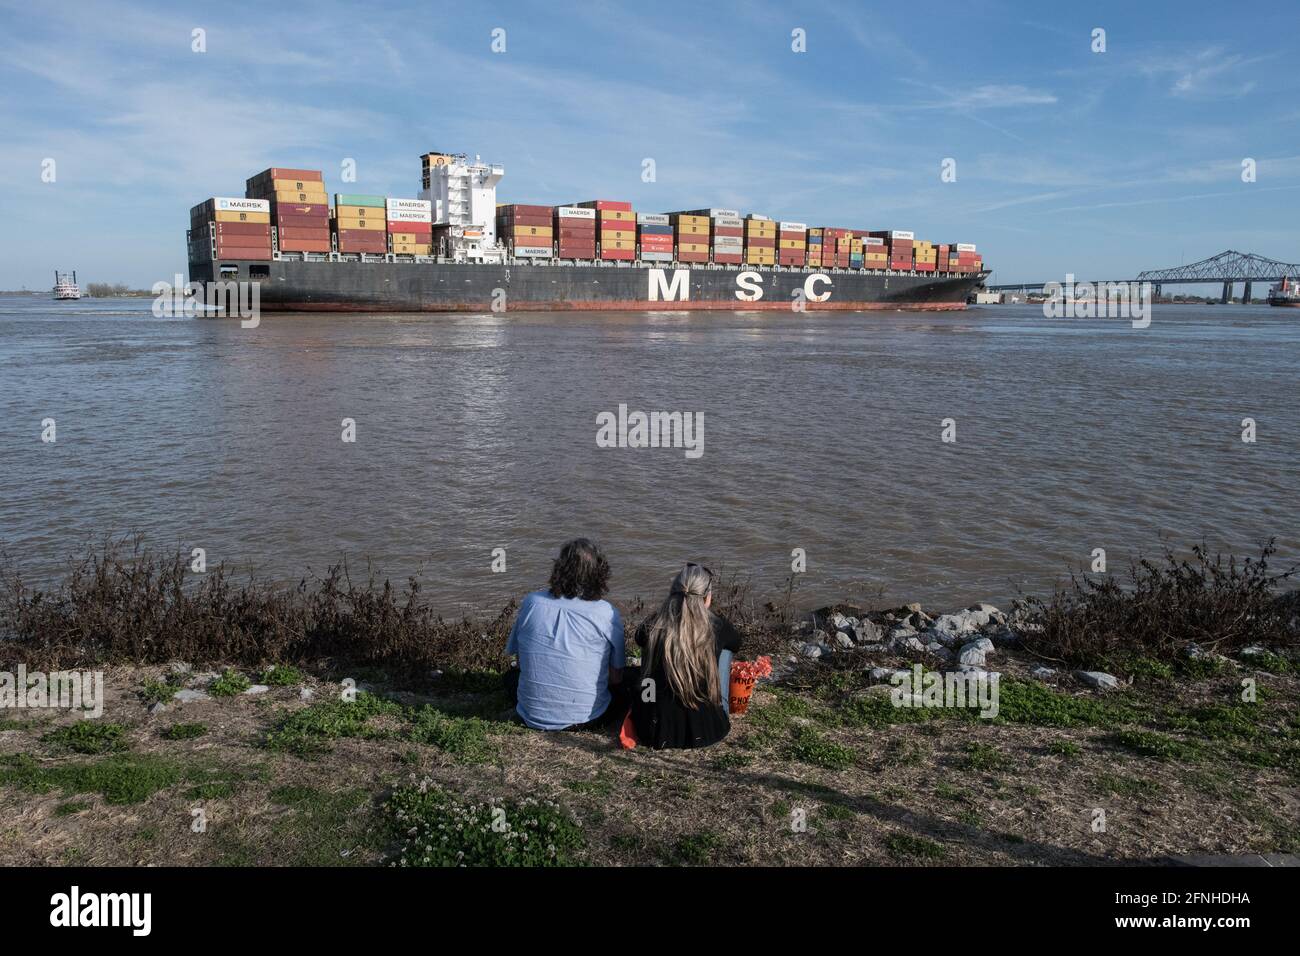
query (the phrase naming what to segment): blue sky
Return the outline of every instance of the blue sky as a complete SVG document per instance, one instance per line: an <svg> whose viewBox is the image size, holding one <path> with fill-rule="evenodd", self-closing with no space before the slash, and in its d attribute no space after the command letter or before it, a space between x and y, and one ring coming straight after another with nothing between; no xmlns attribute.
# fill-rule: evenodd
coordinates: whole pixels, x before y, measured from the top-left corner
<svg viewBox="0 0 1300 956"><path fill-rule="evenodd" d="M244 179L268 165L323 168L330 192L342 190L340 163L354 158L359 176L345 191L414 196L419 186L419 154L433 148L477 154L506 166L499 200L552 203L599 197L631 200L642 211L718 205L819 225L907 229L936 241L976 241L1000 281L1043 280L1065 274L1122 279L1137 270L1190 262L1232 248L1300 262L1300 102L1295 47L1300 11L1295 3L1098 3L1083 5L996 2L874 3L419 3L349 4L0 2L0 288L48 287L55 267L78 270L81 279L145 286L183 270L188 207L211 195L242 195ZM1242 183L1241 163L1247 156L1257 163L1257 182ZM191 51L193 29L206 29L207 53ZM807 53L791 51L793 29L806 30ZM941 182L943 159L956 160L956 182ZM1090 51L1096 27L1106 30L1106 53ZM642 160L656 160L656 182L642 182ZM41 182L46 157L56 160L56 182ZM489 49L497 27L505 29L506 52Z"/></svg>

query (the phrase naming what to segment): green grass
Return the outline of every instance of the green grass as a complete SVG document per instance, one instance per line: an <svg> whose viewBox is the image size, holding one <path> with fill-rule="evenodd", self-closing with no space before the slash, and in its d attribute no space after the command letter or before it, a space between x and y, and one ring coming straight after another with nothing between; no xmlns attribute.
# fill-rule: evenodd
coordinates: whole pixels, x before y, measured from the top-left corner
<svg viewBox="0 0 1300 956"><path fill-rule="evenodd" d="M1005 754L994 746L977 742L968 742L965 746L963 755L959 759L958 763L963 769L986 772L995 772L1010 769L1013 765L1013 761Z"/></svg>
<svg viewBox="0 0 1300 956"><path fill-rule="evenodd" d="M183 683L182 675L169 675L162 680L150 679L145 681L139 694L140 699L147 705L169 702Z"/></svg>
<svg viewBox="0 0 1300 956"><path fill-rule="evenodd" d="M372 694L360 691L352 702L340 699L327 700L290 713L263 740L268 749L289 752L306 758L328 751L329 742L341 738L371 738L400 737L415 743L437 747L459 763L468 764L484 763L494 758L498 749L491 736L505 727L476 717L451 716L431 706L408 707ZM381 728L372 723L378 717L398 726Z"/></svg>
<svg viewBox="0 0 1300 956"><path fill-rule="evenodd" d="M895 707L888 695L873 693L853 697L841 707L839 714L841 721L845 726L859 728L883 729L896 724L921 722L946 717L968 716L966 712L947 708Z"/></svg>
<svg viewBox="0 0 1300 956"><path fill-rule="evenodd" d="M947 857L947 850L943 845L927 838L901 833L894 833L885 838L884 845L890 856L899 861L938 861Z"/></svg>
<svg viewBox="0 0 1300 956"><path fill-rule="evenodd" d="M120 724L87 720L79 720L78 722L61 727L45 735L42 740L58 748L84 754L103 754L127 749L125 738L126 729Z"/></svg>
<svg viewBox="0 0 1300 956"><path fill-rule="evenodd" d="M1048 753L1057 756L1072 758L1077 757L1083 752L1077 743L1064 739L1057 739L1048 744L1047 749Z"/></svg>
<svg viewBox="0 0 1300 956"><path fill-rule="evenodd" d="M478 866L499 867L572 865L585 842L581 829L569 813L555 803L532 798L495 804L465 801L426 783L421 785L406 784L396 789L383 808L391 833L401 843L393 861L397 866Z"/></svg>
<svg viewBox="0 0 1300 956"><path fill-rule="evenodd" d="M967 791L955 787L945 782L941 782L934 788L934 793L937 797L955 802L969 802L970 796Z"/></svg>
<svg viewBox="0 0 1300 956"><path fill-rule="evenodd" d="M1109 728L1139 720L1143 714L1118 694L1102 699L1086 696L1075 696L1054 690L1035 681L1004 680L999 685L999 712L993 722L1060 727L1075 727L1088 726Z"/></svg>
<svg viewBox="0 0 1300 956"><path fill-rule="evenodd" d="M252 685L250 680L240 672L229 669L224 672L209 685L208 692L212 695L218 697L225 697L234 696L242 693Z"/></svg>
<svg viewBox="0 0 1300 956"><path fill-rule="evenodd" d="M750 756L733 750L721 753L713 759L712 765L715 770L724 771L742 768L751 764L754 759Z"/></svg>
<svg viewBox="0 0 1300 956"><path fill-rule="evenodd" d="M147 755L114 754L98 760L76 763L44 764L27 755L0 757L0 784L16 787L32 793L42 794L57 790L68 796L98 792L109 804L125 804L140 803L157 792L177 784L183 778L183 768L174 761Z"/></svg>
<svg viewBox="0 0 1300 956"><path fill-rule="evenodd" d="M206 724L199 722L191 723L177 723L165 729L160 736L167 740L176 741L198 738L208 733L208 728Z"/></svg>
<svg viewBox="0 0 1300 956"><path fill-rule="evenodd" d="M1109 773L1099 775L1096 779L1096 785L1100 791L1123 797L1148 797L1153 796L1161 790L1160 784L1154 781Z"/></svg>
<svg viewBox="0 0 1300 956"><path fill-rule="evenodd" d="M305 678L300 670L290 665L276 664L270 666L263 671L259 679L259 683L272 687L279 687L295 685L303 683Z"/></svg>
<svg viewBox="0 0 1300 956"><path fill-rule="evenodd" d="M232 796L235 792L235 786L231 781L220 780L201 784L192 787L185 792L185 796L190 799L204 800L211 799L223 799Z"/></svg>
<svg viewBox="0 0 1300 956"><path fill-rule="evenodd" d="M1137 729L1127 729L1114 734L1113 741L1123 747L1143 756L1166 761L1174 760L1188 762L1197 760L1200 755L1199 749L1195 746L1157 732Z"/></svg>
<svg viewBox="0 0 1300 956"><path fill-rule="evenodd" d="M723 845L722 838L712 830L704 829L681 837L672 844L661 851L661 858L665 864L683 866L703 866L711 863Z"/></svg>
<svg viewBox="0 0 1300 956"><path fill-rule="evenodd" d="M60 803L55 807L53 815L56 817L63 817L77 814L91 807L91 804L87 801L70 800Z"/></svg>
<svg viewBox="0 0 1300 956"><path fill-rule="evenodd" d="M38 721L28 719L0 718L0 732L6 731L23 730L30 729L38 725Z"/></svg>
<svg viewBox="0 0 1300 956"><path fill-rule="evenodd" d="M825 739L820 733L809 727L800 727L794 732L791 743L783 750L786 757L814 766L830 770L839 770L851 766L856 760L856 752L851 748Z"/></svg>
<svg viewBox="0 0 1300 956"><path fill-rule="evenodd" d="M1241 658L1246 667L1259 670L1278 675L1284 675L1300 674L1300 662L1270 652Z"/></svg>

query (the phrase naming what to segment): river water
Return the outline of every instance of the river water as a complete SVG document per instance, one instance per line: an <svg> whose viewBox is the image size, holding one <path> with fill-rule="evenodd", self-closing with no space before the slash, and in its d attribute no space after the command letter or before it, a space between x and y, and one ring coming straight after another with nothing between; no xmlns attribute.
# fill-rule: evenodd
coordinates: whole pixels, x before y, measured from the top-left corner
<svg viewBox="0 0 1300 956"><path fill-rule="evenodd" d="M105 536L140 532L153 547L205 548L208 558L288 582L343 558L399 579L419 571L426 598L448 613L491 607L543 583L557 544L580 533L598 538L611 557L615 598L658 597L683 559L746 573L761 592L777 591L789 573L794 548L806 553L807 571L798 577L800 603L863 598L883 588L890 597L944 607L1044 591L1103 547L1112 570L1134 555L1198 541L1243 552L1276 534L1284 557L1299 555L1300 315L1268 307L1156 306L1147 330L1121 320L1048 319L1034 306L986 306L949 314L744 313L383 315L266 315L254 330L234 320L155 319L146 300L60 302L7 295L0 302L0 544L28 575L41 579ZM703 414L703 455L691 459L682 448L599 448L596 416L620 407ZM1242 442L1244 418L1256 420L1257 441ZM41 441L44 419L55 419L55 442ZM343 442L343 419L355 420L355 441ZM955 422L955 441L943 442L943 419ZM505 549L505 572L491 569L497 548Z"/></svg>

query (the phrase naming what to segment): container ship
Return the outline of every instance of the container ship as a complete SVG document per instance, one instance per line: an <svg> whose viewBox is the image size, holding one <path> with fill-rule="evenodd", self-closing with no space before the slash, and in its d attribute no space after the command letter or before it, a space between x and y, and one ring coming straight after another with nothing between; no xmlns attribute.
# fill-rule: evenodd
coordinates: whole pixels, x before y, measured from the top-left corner
<svg viewBox="0 0 1300 956"><path fill-rule="evenodd" d="M918 241L910 231L816 227L718 207L647 214L619 200L584 200L557 206L495 202L504 167L460 154L430 152L422 156L421 191L416 199L336 192L331 203L320 170L271 167L246 180L244 197L212 197L191 208L187 239L190 281L211 288L234 282L257 282L262 310L422 312L620 310L639 311L795 309L820 310L960 310L987 275L975 244Z"/></svg>
<svg viewBox="0 0 1300 956"><path fill-rule="evenodd" d="M1270 288L1267 298L1268 305L1279 307L1295 307L1300 308L1300 289L1290 281L1289 276L1284 276L1281 281Z"/></svg>

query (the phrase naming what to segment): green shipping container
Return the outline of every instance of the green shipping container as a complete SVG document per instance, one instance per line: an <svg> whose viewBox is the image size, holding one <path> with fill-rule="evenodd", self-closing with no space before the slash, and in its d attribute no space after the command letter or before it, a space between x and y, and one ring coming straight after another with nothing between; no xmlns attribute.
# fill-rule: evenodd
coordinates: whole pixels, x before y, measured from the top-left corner
<svg viewBox="0 0 1300 956"><path fill-rule="evenodd" d="M385 207L387 198L383 196L352 194L339 194L335 193L335 206L372 206Z"/></svg>

